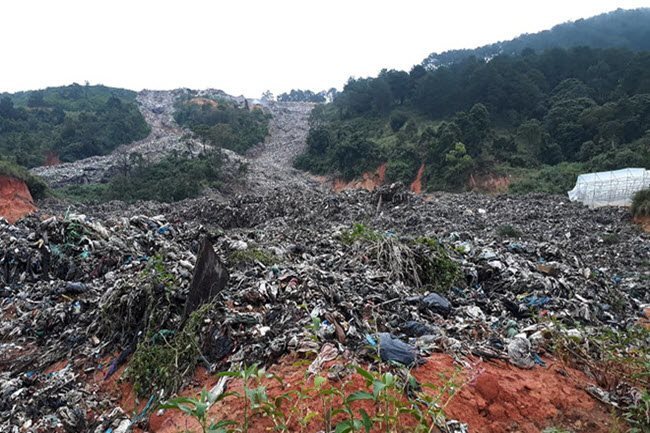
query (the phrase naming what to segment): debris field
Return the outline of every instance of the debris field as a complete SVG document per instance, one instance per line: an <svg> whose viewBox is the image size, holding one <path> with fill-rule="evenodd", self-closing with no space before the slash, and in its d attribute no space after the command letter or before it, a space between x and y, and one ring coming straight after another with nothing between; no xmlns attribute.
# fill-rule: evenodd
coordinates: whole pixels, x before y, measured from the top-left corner
<svg viewBox="0 0 650 433"><path fill-rule="evenodd" d="M44 203L40 211L11 225L0 221L0 432L90 431L97 432L152 431L156 403L196 383L196 371L218 372L258 362L270 367L290 357L306 359L311 374L345 375L345 365L399 362L413 367L415 377L433 375L426 365L468 368L485 365L460 393L460 403L478 389L489 414L493 388L505 394L517 377L556 376L577 367L586 383L579 406L605 415L612 406L623 407L638 397L640 384L612 380L594 365L575 357L570 367L557 362L550 350L560 337L586 346L584 354L599 350L588 343L591 335L606 329L616 333L640 321L650 301L650 236L633 224L627 210L618 208L589 209L560 197L537 194L522 196L441 193L425 196L416 196L397 183L368 191L327 192L286 187L265 193L239 195L227 200L195 199L173 204L143 203L63 206ZM120 407L120 398L97 383L117 380L128 385L141 402L136 409ZM452 403L449 415L470 426L468 431L494 432L507 427L493 419L487 424L462 418L470 414ZM505 382L495 384L494 365L509 369ZM575 427L577 431L595 431L589 423ZM525 422L513 415L510 422Z"/></svg>

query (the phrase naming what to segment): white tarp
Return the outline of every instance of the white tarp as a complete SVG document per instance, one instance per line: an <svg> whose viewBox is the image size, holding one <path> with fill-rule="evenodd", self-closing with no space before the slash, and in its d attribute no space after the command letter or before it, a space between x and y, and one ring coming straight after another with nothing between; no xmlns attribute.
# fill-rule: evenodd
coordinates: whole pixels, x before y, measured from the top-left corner
<svg viewBox="0 0 650 433"><path fill-rule="evenodd" d="M628 168L619 170L605 172L591 173L579 175L575 187L568 194L570 201L579 201L590 207L609 206L629 206L634 194L642 189L650 187L650 171L643 168Z"/></svg>

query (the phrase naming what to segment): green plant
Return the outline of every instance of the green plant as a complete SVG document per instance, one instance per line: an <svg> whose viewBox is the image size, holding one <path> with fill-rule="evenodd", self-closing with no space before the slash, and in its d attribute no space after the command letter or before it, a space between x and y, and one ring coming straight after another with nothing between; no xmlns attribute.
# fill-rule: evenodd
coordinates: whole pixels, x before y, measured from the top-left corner
<svg viewBox="0 0 650 433"><path fill-rule="evenodd" d="M228 377L241 379L243 383L243 394L232 393L240 398L243 404L243 423L241 429L242 433L248 433L251 419L255 415L260 413L271 417L274 424L278 429L283 430L287 429L288 419L285 413L281 408L282 402L288 399L290 394L285 394L270 401L265 387L262 382L263 379L272 379L276 380L282 384L282 379L277 376L271 374L267 374L264 368L260 368L258 363L249 366L245 366L238 371L230 371L218 373L217 377Z"/></svg>
<svg viewBox="0 0 650 433"><path fill-rule="evenodd" d="M518 229L509 224L503 224L505 225L500 225L497 229L497 234L499 237L506 238L519 238L523 235L522 234Z"/></svg>
<svg viewBox="0 0 650 433"><path fill-rule="evenodd" d="M172 393L179 389L184 379L193 372L200 354L199 339L199 332L204 317L213 306L212 304L205 304L191 314L181 329L177 331L162 329L154 330L155 319L149 322L151 326L137 346L126 372L126 377L133 380L134 390L138 396L144 396L158 389L162 389L167 393Z"/></svg>
<svg viewBox="0 0 650 433"><path fill-rule="evenodd" d="M277 257L273 254L265 250L257 248L249 248L247 249L233 251L229 256L230 262L237 264L251 264L257 262L261 263L266 266L269 266L277 263Z"/></svg>
<svg viewBox="0 0 650 433"><path fill-rule="evenodd" d="M342 242L347 245L350 245L357 241L364 242L373 242L378 241L384 238L382 234L372 229L361 223L354 223L350 230L346 230L342 232L340 238Z"/></svg>
<svg viewBox="0 0 650 433"><path fill-rule="evenodd" d="M637 217L644 216L650 216L650 187L645 189L637 192L634 196L632 202L631 209L632 215Z"/></svg>
<svg viewBox="0 0 650 433"><path fill-rule="evenodd" d="M238 424L234 421L226 419L215 422L213 419L208 418L208 411L211 406L232 394L230 393L222 393L218 395L213 395L203 388L198 398L184 397L178 397L168 400L158 406L162 409L173 409L178 410L192 417L199 423L202 433L229 433L237 431L233 427Z"/></svg>
<svg viewBox="0 0 650 433"><path fill-rule="evenodd" d="M624 410L623 417L631 427L628 433L645 433L650 431L650 393L647 389L642 391L637 401ZM650 367L650 362L647 366Z"/></svg>
<svg viewBox="0 0 650 433"><path fill-rule="evenodd" d="M420 237L415 242L418 246L416 260L420 269L420 278L424 286L429 286L438 291L446 292L454 282L456 282L461 276L461 270L459 265L451 258L443 245L434 238Z"/></svg>

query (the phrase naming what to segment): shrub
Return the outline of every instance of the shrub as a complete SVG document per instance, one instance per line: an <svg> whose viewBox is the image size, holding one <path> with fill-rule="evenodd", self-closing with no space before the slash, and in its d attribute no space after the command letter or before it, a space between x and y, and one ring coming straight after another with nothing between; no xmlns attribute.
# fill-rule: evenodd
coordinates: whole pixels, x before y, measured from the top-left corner
<svg viewBox="0 0 650 433"><path fill-rule="evenodd" d="M407 114L401 111L396 111L391 114L389 122L391 128L395 133L399 130L405 125L408 120Z"/></svg>
<svg viewBox="0 0 650 433"><path fill-rule="evenodd" d="M650 188L648 188L637 192L634 196L632 202L631 211L634 216L650 216Z"/></svg>

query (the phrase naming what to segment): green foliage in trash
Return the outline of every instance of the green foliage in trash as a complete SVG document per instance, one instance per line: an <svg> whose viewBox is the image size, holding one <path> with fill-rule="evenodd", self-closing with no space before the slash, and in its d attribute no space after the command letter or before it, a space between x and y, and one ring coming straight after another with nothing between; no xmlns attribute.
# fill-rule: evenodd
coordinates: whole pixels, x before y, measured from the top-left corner
<svg viewBox="0 0 650 433"><path fill-rule="evenodd" d="M458 281L462 274L459 264L451 258L444 246L439 243L436 239L421 237L416 240L416 245L419 245L418 263L420 268L420 274L423 285L443 293L448 291L452 284Z"/></svg>
<svg viewBox="0 0 650 433"><path fill-rule="evenodd" d="M633 215L638 217L643 216L650 216L650 188L647 188L636 193L633 198L631 209Z"/></svg>
<svg viewBox="0 0 650 433"><path fill-rule="evenodd" d="M233 251L229 256L229 262L236 264L250 264L258 262L266 266L269 266L277 263L277 257L269 251L258 248L249 248L247 249Z"/></svg>
<svg viewBox="0 0 650 433"><path fill-rule="evenodd" d="M639 433L650 431L650 396L647 390L647 385L650 380L650 330L638 324L633 324L621 329L599 328L579 329L580 333L589 338L573 338L565 331L566 327L558 321L553 321L547 332L546 337L550 342L550 347L555 354L569 365L578 367L587 366L594 375L604 381L608 386L614 383L625 383L633 386L641 391L638 401L631 402L627 407L621 407L621 414L631 427L630 432Z"/></svg>
<svg viewBox="0 0 650 433"><path fill-rule="evenodd" d="M350 230L344 231L341 235L341 242L352 247L359 243L360 254L377 262L395 278L419 288L426 288L444 292L459 278L461 274L459 265L451 259L446 249L436 239L423 237L413 240L403 240L393 233L383 234L360 223L355 223Z"/></svg>
<svg viewBox="0 0 650 433"><path fill-rule="evenodd" d="M383 238L382 234L372 229L361 223L354 223L351 228L351 229L343 231L340 237L342 244L350 245L357 241L368 242L378 241Z"/></svg>
<svg viewBox="0 0 650 433"><path fill-rule="evenodd" d="M518 229L509 224L505 224L500 226L497 228L497 233L499 237L506 238L519 238L523 235L522 234Z"/></svg>
<svg viewBox="0 0 650 433"><path fill-rule="evenodd" d="M628 433L645 433L650 431L650 392L646 389L642 391L642 392L638 400L631 405L624 411L623 416L631 427ZM648 367L650 371L650 365Z"/></svg>
<svg viewBox="0 0 650 433"><path fill-rule="evenodd" d="M173 393L179 389L186 377L193 373L201 352L199 336L203 321L209 310L213 308L214 304L205 304L191 314L181 329L173 333L162 330L154 331L151 327L139 343L126 371L126 377L133 381L134 389L139 397L149 396L153 391L164 390L166 394Z"/></svg>
<svg viewBox="0 0 650 433"><path fill-rule="evenodd" d="M34 199L39 199L45 197L49 191L46 183L36 176L32 175L29 171L18 165L10 161L0 159L0 176L6 176L15 178L24 181Z"/></svg>

